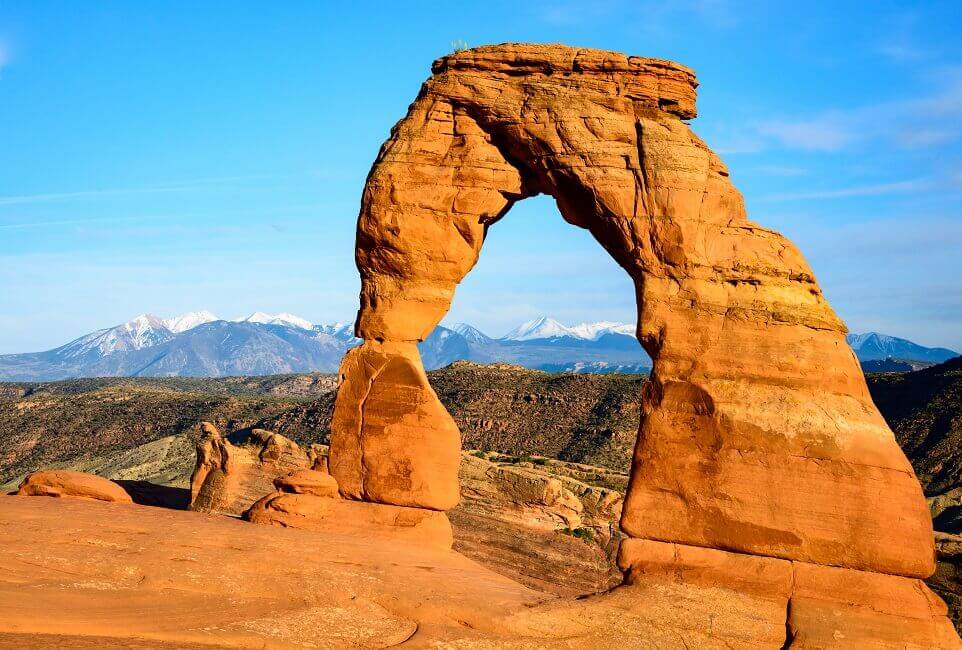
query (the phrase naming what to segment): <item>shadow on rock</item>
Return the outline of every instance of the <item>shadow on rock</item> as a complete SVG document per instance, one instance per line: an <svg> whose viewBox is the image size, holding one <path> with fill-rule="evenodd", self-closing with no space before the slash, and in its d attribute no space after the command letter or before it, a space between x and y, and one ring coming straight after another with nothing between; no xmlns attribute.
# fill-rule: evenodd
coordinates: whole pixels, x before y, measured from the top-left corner
<svg viewBox="0 0 962 650"><path fill-rule="evenodd" d="M118 480L116 481L129 495L135 504L179 510L187 510L190 499L190 490L186 488L171 487L140 480Z"/></svg>

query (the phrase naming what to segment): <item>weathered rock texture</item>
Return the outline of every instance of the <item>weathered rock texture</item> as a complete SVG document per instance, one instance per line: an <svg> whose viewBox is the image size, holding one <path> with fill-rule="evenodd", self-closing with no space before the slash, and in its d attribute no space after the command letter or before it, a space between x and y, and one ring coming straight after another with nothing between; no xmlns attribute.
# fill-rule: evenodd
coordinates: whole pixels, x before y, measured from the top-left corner
<svg viewBox="0 0 962 650"><path fill-rule="evenodd" d="M274 479L298 469L307 469L311 464L308 453L301 449L297 444L281 435L260 429L254 429L241 444L235 445L222 435L213 424L206 422L201 425L204 436L198 444L196 465L191 478L191 494L190 509L204 512L240 515L258 499L274 489Z"/></svg>
<svg viewBox="0 0 962 650"><path fill-rule="evenodd" d="M445 513L426 509L347 500L339 497L321 497L309 494L290 493L278 491L259 500L244 514L244 518L252 523L299 529L352 535L363 538L383 538L428 547L450 549L454 540L451 525Z"/></svg>
<svg viewBox="0 0 962 650"><path fill-rule="evenodd" d="M445 642L468 636L468 642L453 647L506 647L495 621L505 613L523 609L549 598L506 579L455 553L344 531L309 531L252 525L232 518L132 505L106 504L84 499L40 499L0 495L0 648L61 649L135 648L156 650L230 648L383 648L399 645L416 633L426 646L449 647Z"/></svg>
<svg viewBox="0 0 962 650"><path fill-rule="evenodd" d="M962 535L936 532L937 567L935 572L927 581L928 585L946 602L949 608L950 615L957 629L962 628Z"/></svg>
<svg viewBox="0 0 962 650"><path fill-rule="evenodd" d="M110 502L133 503L132 499L122 487L113 481L91 474L66 470L36 471L26 477L20 485L17 494L23 496L74 497Z"/></svg>
<svg viewBox="0 0 962 650"><path fill-rule="evenodd" d="M432 75L380 151L366 183L357 230L356 260L363 281L355 333L366 341L344 359L332 427L332 471L347 497L435 509L451 508L456 490L455 430L422 375L414 343L426 338L448 310L456 286L476 263L487 231L516 201L541 193L553 195L565 220L588 231L634 279L639 313L638 337L655 364L643 395L643 415L621 525L628 536L758 556L896 575L925 578L934 568L931 523L917 478L869 395L856 358L844 342L845 327L826 302L808 264L789 240L748 220L742 200L721 160L692 132L685 120L695 117L695 78L691 70L670 62L560 46L499 45L460 52L435 61Z"/></svg>
<svg viewBox="0 0 962 650"><path fill-rule="evenodd" d="M377 537L446 549L452 548L453 534L451 524L444 512L425 509L348 500L340 498L338 482L327 471L328 452L326 446L316 445L311 448L312 469L301 469L273 479L275 491L257 500L243 514L244 519L253 523L325 532L347 533L366 538Z"/></svg>
<svg viewBox="0 0 962 650"><path fill-rule="evenodd" d="M460 473L461 501L449 514L454 530L454 550L532 588L565 596L575 596L602 591L620 583L623 579L614 562L621 535L617 528L623 500L622 492L605 486L625 477L599 468L589 474L583 466L540 458L534 463L494 454L463 453ZM601 485L584 482L598 477Z"/></svg>
<svg viewBox="0 0 962 650"><path fill-rule="evenodd" d="M338 390L332 422L330 470L345 497L403 506L416 506L440 510L449 509L458 503L458 467L460 456L460 438L457 426L441 404L430 386L414 343L369 341L347 353L340 368L341 385Z"/></svg>

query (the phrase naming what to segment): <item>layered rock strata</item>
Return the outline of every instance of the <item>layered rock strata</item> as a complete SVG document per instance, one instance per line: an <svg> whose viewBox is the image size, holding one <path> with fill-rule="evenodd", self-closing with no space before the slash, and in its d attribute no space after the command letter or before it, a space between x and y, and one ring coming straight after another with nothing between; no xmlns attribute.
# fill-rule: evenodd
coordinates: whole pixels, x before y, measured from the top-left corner
<svg viewBox="0 0 962 650"><path fill-rule="evenodd" d="M537 464L495 454L467 452L462 455L460 477L462 498L458 506L448 513L454 530L453 549L531 588L564 596L576 596L603 591L620 583L623 579L614 562L621 535L617 528L623 500L621 491L587 483L571 475L587 478L582 466L539 458Z"/></svg>
<svg viewBox="0 0 962 650"><path fill-rule="evenodd" d="M367 178L357 228L356 259L362 281L356 335L366 341L344 359L332 425L331 468L345 497L430 509L448 509L457 501L456 429L426 382L416 349L448 311L456 286L476 263L488 230L519 200L542 193L554 197L564 220L589 232L634 280L639 314L637 336L654 361L642 398L643 417L620 526L632 538L755 557L710 575L722 588L745 594L742 609L750 614L756 599L756 566L818 565L892 576L913 585L934 570L932 527L917 478L870 397L856 358L845 343L846 327L828 305L806 261L789 240L750 221L726 166L686 124L695 116L695 74L676 63L587 49L509 44L464 51L439 59L407 114L393 129ZM806 615L807 607L781 618L782 641L786 623L796 639L819 638L819 614ZM939 634L922 623L891 633L903 639L911 627L921 643L942 644ZM917 610L906 587L889 590L891 609ZM804 599L831 601L831 583L814 579ZM869 610L880 596L869 581L852 583ZM893 639L868 623L864 633L886 648ZM780 580L760 589L766 600L782 593ZM855 625L855 610L835 609Z"/></svg>

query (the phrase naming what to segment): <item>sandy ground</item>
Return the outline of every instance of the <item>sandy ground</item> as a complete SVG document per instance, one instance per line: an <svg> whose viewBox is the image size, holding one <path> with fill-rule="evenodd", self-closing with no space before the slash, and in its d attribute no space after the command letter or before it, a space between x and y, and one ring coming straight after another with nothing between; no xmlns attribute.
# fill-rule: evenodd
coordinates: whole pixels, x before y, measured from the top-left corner
<svg viewBox="0 0 962 650"><path fill-rule="evenodd" d="M0 647L62 648L129 647L153 648L222 646L267 648L428 646L456 639L471 645L500 638L498 618L552 599L495 573L458 554L388 541L255 525L226 517L140 506L55 498L2 496L0 508Z"/></svg>

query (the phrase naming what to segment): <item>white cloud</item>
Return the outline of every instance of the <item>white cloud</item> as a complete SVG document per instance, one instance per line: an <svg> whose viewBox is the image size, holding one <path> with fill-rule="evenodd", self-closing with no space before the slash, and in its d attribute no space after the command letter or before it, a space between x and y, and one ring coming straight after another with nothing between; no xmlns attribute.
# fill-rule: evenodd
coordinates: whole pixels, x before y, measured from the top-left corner
<svg viewBox="0 0 962 650"><path fill-rule="evenodd" d="M931 90L908 99L901 99L848 108L826 110L813 114L764 120L748 126L743 137L749 139L754 135L763 141L759 151L774 145L790 150L813 152L836 152L876 143L903 148L916 148L941 146L962 136L958 124L962 116L962 66L943 66L931 68L925 75L931 86Z"/></svg>
<svg viewBox="0 0 962 650"><path fill-rule="evenodd" d="M783 120L772 120L764 122L757 126L757 131L762 135L775 139L786 147L808 151L837 151L849 145L858 136L839 118L829 115L813 119L795 121Z"/></svg>
<svg viewBox="0 0 962 650"><path fill-rule="evenodd" d="M925 59L929 56L927 52L906 42L887 42L878 46L877 52L886 58L897 63L914 63Z"/></svg>
<svg viewBox="0 0 962 650"><path fill-rule="evenodd" d="M909 193L922 191L933 188L933 183L927 179L916 179L912 180L868 185L862 185L826 190L792 193L786 193L767 195L759 198L760 201L778 201L828 199L852 197L873 196L901 193Z"/></svg>
<svg viewBox="0 0 962 650"><path fill-rule="evenodd" d="M752 170L761 174L779 177L798 177L807 175L809 173L807 169L799 167L788 165L766 164L768 165L759 165Z"/></svg>
<svg viewBox="0 0 962 650"><path fill-rule="evenodd" d="M918 129L901 131L895 135L895 140L901 146L907 148L915 148L933 146L949 142L958 138L959 134L958 130L947 128L927 128L923 127Z"/></svg>
<svg viewBox="0 0 962 650"><path fill-rule="evenodd" d="M907 213L897 217L869 219L845 223L830 217L818 218L806 210L765 218L762 223L779 231L796 243L810 263L829 301L854 331L874 330L905 337L926 345L941 345L962 351L962 263L957 253L962 244L962 223L950 213L936 216L923 213Z"/></svg>
<svg viewBox="0 0 962 650"><path fill-rule="evenodd" d="M15 205L103 197L107 196L130 195L194 191L215 186L228 185L236 182L274 178L274 175L249 175L247 176L217 177L165 183L154 186L131 188L119 188L65 192L55 192L24 195L0 196L0 205Z"/></svg>

